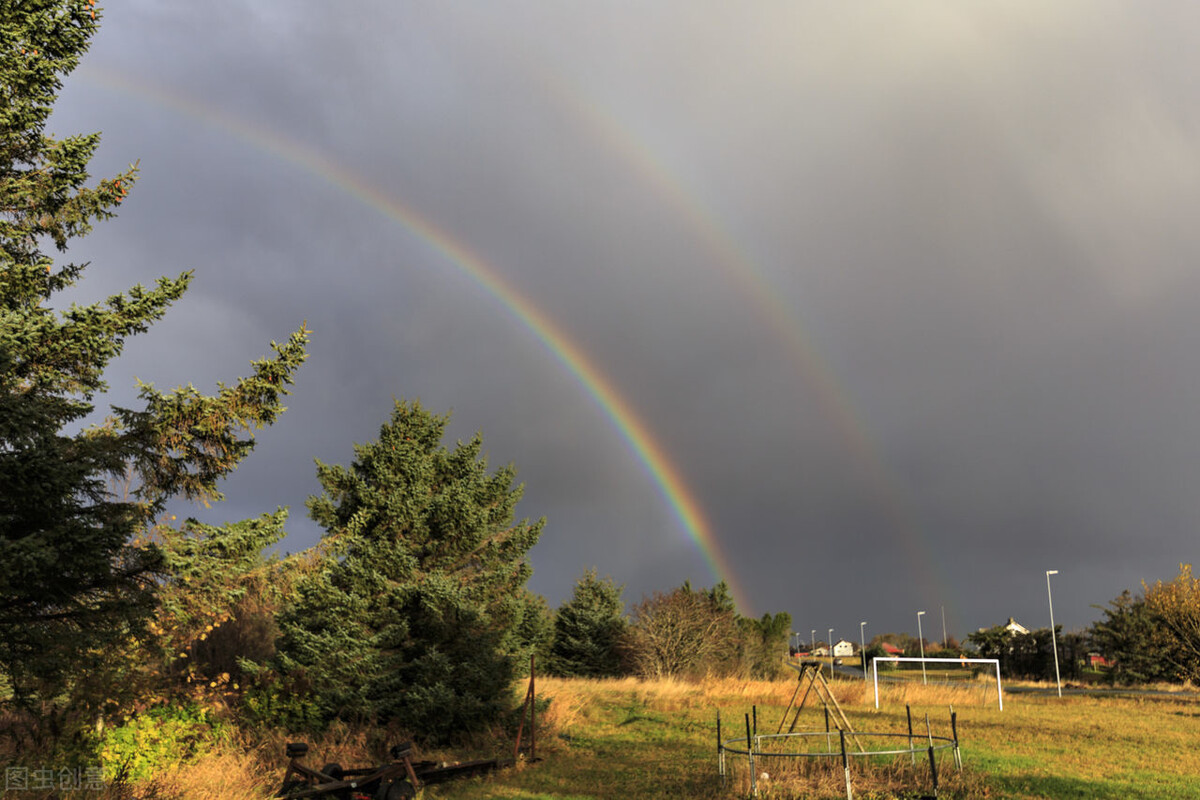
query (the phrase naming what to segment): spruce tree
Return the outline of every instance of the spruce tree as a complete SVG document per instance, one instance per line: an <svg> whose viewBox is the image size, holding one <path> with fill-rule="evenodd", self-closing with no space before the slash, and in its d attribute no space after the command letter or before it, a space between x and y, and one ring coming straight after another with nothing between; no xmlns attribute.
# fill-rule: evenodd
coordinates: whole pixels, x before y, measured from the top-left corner
<svg viewBox="0 0 1200 800"><path fill-rule="evenodd" d="M611 578L599 579L595 570L586 571L576 584L572 597L561 606L555 618L553 639L550 653L552 670L560 676L609 677L621 674L621 659L620 646L628 624L624 614L624 603L621 599L622 587L616 585Z"/></svg>
<svg viewBox="0 0 1200 800"><path fill-rule="evenodd" d="M268 359L254 362L251 375L208 396L189 386L165 393L140 383L138 408L113 408L102 421L90 425L97 397L107 390L102 373L132 335L145 332L187 289L192 273L161 279L150 289L140 285L91 305L55 306L56 297L79 281L87 264L57 263L43 250L51 245L63 253L72 239L87 234L94 222L111 218L137 179L136 167L89 185L88 165L100 141L97 133L57 138L44 130L63 79L76 67L98 25L93 0L24 0L0 3L0 664L19 701L69 675L81 654L98 652L133 633L153 602L154 576L163 563L156 547L130 547L131 537L147 528L172 497L218 500L217 483L252 449L251 429L272 422L283 409L280 400L305 354L306 330L299 330ZM118 497L109 486L113 479L127 484L129 492Z"/></svg>
<svg viewBox="0 0 1200 800"><path fill-rule="evenodd" d="M480 435L449 450L441 444L448 417L433 415L416 403L397 402L377 441L355 446L351 467L318 463L318 477L325 493L308 501L311 517L325 528L317 567L300 583L294 603L280 616L279 669L296 686L307 685L326 718L395 721L422 739L441 740L494 723L507 710L519 629L529 605L521 591L531 572L525 556L538 539L543 523L512 522L521 491L511 465L488 474Z"/></svg>
<svg viewBox="0 0 1200 800"><path fill-rule="evenodd" d="M787 651L787 641L792 622L791 615L786 612L780 612L776 614L764 613L760 619L738 617L742 635L745 665L752 677L769 679L784 674L783 658Z"/></svg>

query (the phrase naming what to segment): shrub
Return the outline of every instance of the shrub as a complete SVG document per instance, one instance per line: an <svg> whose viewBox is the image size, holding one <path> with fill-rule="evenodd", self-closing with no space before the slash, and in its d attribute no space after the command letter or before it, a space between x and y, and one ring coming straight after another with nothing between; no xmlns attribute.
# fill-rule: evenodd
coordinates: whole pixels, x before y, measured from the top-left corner
<svg viewBox="0 0 1200 800"><path fill-rule="evenodd" d="M166 706L138 714L119 727L113 728L102 735L98 749L98 754L106 782L120 777L131 782L143 781L174 765L189 762L229 735L228 727L216 719L210 710L194 706Z"/></svg>

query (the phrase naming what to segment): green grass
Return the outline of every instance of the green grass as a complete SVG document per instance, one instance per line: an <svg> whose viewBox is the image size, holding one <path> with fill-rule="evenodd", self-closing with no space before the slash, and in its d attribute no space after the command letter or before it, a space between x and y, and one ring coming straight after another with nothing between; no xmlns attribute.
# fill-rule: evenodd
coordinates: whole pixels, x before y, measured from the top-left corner
<svg viewBox="0 0 1200 800"><path fill-rule="evenodd" d="M835 691L856 730L906 732L905 702L910 704L918 733L924 733L927 713L935 735L949 735L949 705L957 711L965 771L956 774L948 752L939 755L942 797L1049 798L1200 798L1200 757L1195 744L1200 705L1194 698L1108 698L1008 695L1003 713L995 707L994 689L927 687L908 683L885 689L881 711L875 712L872 691L860 682L835 681ZM427 788L427 799L512 798L523 800L599 800L622 798L721 798L745 796L749 787L745 759L729 756L730 780L723 790L716 769L716 710L722 711L725 737L744 736L744 715L758 705L759 732L774 732L795 685L795 680L775 683L722 680L701 684L547 680L539 682L540 693L553 698L539 743L540 763L524 764L489 777ZM914 767L904 758L851 762L856 798L903 797L930 789L927 760ZM760 787L760 797L845 797L839 762L835 770L823 765L780 760L759 765L773 777ZM824 715L811 701L801 717L801 728L824 730Z"/></svg>

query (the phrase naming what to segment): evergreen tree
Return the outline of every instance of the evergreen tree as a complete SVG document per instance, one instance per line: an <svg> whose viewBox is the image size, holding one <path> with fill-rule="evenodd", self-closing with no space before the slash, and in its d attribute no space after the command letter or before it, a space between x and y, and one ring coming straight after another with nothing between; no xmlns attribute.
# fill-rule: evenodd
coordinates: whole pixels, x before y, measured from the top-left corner
<svg viewBox="0 0 1200 800"><path fill-rule="evenodd" d="M448 417L432 415L416 403L397 402L377 441L355 447L355 459L349 468L318 463L318 476L325 493L309 500L310 515L325 528L318 567L300 583L296 601L282 613L279 669L294 680L307 682L326 718L395 720L421 738L439 740L495 722L506 709L513 671L514 642L526 603L520 592L531 572L525 556L538 539L543 523L513 522L514 508L521 495L512 466L488 474L480 435L448 451L441 443Z"/></svg>
<svg viewBox="0 0 1200 800"><path fill-rule="evenodd" d="M297 560L264 555L264 551L285 537L286 509L269 514L220 526L205 525L191 518L180 528L160 526L154 532L154 540L163 552L165 566L155 618L148 626L156 636L157 656L174 676L184 675L196 683L228 682L230 675L240 678L239 658L269 659L274 653L274 614L296 573Z"/></svg>
<svg viewBox="0 0 1200 800"><path fill-rule="evenodd" d="M615 676L621 674L621 659L620 646L627 626L621 594L623 589L614 583L611 578L599 579L595 570L586 571L576 584L572 597L561 606L555 619L553 641L551 647L551 667L555 674L566 676L601 677Z"/></svg>
<svg viewBox="0 0 1200 800"><path fill-rule="evenodd" d="M785 672L784 657L787 652L787 641L792 622L791 615L785 611L773 615L766 612L760 619L746 618L739 618L745 653L746 666L752 677L763 678L773 678Z"/></svg>
<svg viewBox="0 0 1200 800"><path fill-rule="evenodd" d="M130 547L130 541L176 496L206 500L220 498L215 485L252 449L251 429L272 422L283 409L279 401L305 354L306 331L298 331L271 359L254 362L252 375L207 397L189 386L166 394L141 384L139 409L114 408L102 423L84 428L104 390L103 372L130 336L146 331L186 290L192 274L160 279L152 289L138 285L93 305L55 308L54 297L78 282L87 264L57 263L41 249L51 243L61 252L96 221L109 219L135 182L136 167L89 187L87 166L99 142L99 133L56 138L44 131L63 78L76 67L96 28L96 12L90 0L27 0L0 3L0 670L6 673L18 701L31 699L38 686L51 687L76 668L81 655L98 652L127 637L153 604L153 576L163 563L156 547ZM131 494L116 498L107 481L129 478Z"/></svg>
<svg viewBox="0 0 1200 800"><path fill-rule="evenodd" d="M503 645L505 650L514 654L514 669L516 677L529 677L529 660L531 656L536 658L536 668L539 674L545 674L549 668L554 632L555 612L551 609L543 596L523 588L520 593L522 600L519 620L511 632L509 641Z"/></svg>

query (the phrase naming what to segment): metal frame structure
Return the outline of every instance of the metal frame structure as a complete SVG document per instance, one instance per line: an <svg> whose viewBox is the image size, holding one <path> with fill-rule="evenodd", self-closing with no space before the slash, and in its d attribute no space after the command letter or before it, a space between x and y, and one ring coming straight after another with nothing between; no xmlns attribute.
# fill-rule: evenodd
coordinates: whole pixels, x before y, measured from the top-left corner
<svg viewBox="0 0 1200 800"><path fill-rule="evenodd" d="M999 659L957 658L931 657L926 658L910 657L874 657L872 661L872 671L874 675L875 707L879 709L879 685L878 662L921 662L924 668L924 662L938 662L962 664L977 663L989 663L994 665L997 683L997 697L1000 711L1003 711L1003 697L999 664Z"/></svg>
<svg viewBox="0 0 1200 800"><path fill-rule="evenodd" d="M830 730L826 715L826 730L769 734L759 734L757 730L757 708L753 707L752 714L745 714L745 737L723 738L720 711L717 712L716 725L718 757L718 770L723 786L727 777L726 754L746 756L752 797L758 796L756 759L841 759L846 795L849 800L853 798L850 764L853 758L909 755L915 767L918 753L927 755L934 796L937 796L939 780L936 750L952 750L954 767L961 772L962 761L957 730L957 714L951 711L951 736L933 736L928 715L925 715L926 733L924 737L913 731L911 713L908 715L908 733L876 732L861 732L857 735L885 739L906 739L908 747L883 747L877 750L867 750L859 743L860 751L855 752L846 746L846 729ZM825 752L772 750L769 743L777 743L784 747L790 742L800 742L825 737Z"/></svg>

